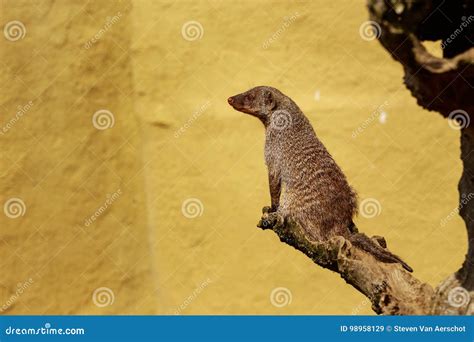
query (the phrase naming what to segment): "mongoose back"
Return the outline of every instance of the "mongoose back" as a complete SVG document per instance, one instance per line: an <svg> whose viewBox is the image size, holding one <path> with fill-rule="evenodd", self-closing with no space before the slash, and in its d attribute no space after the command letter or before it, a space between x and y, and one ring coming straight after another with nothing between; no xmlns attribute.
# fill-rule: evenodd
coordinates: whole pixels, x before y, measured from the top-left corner
<svg viewBox="0 0 474 342"><path fill-rule="evenodd" d="M324 241L336 235L345 236L355 245L375 256L379 260L390 263L399 263L411 273L411 268L398 257L382 247L364 234L358 233L352 219L357 212L357 197L355 191L350 187L344 174L317 136L309 121L294 101L275 88L264 86L259 86L229 98L228 103L236 110L255 116L264 124L266 133L265 150L265 159L268 169L271 204L272 209L284 217L290 217L302 226L309 235L317 241Z"/></svg>

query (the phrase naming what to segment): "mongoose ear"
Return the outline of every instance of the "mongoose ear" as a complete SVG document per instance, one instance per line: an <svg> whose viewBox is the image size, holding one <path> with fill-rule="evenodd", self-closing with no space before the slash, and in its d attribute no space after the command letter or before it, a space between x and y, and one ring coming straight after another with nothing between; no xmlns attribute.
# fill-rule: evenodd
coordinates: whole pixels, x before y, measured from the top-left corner
<svg viewBox="0 0 474 342"><path fill-rule="evenodd" d="M265 101L265 105L271 110L275 108L276 106L276 102L274 98L272 93L269 91L265 91L264 96Z"/></svg>

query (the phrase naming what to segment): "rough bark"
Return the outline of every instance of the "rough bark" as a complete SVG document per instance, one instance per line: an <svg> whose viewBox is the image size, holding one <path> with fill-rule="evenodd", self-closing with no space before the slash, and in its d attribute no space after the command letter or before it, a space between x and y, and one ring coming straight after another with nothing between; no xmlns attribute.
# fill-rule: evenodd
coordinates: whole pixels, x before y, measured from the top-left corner
<svg viewBox="0 0 474 342"><path fill-rule="evenodd" d="M428 314L431 310L431 304L434 291L432 287L416 279L399 264L393 263L384 263L377 260L370 254L354 246L342 236L338 236L326 241L314 241L306 234L302 227L290 220L286 220L274 213L268 213L269 207L264 207L262 219L257 226L263 229L271 229L279 236L280 240L292 246L305 254L317 264L332 271L339 273L344 280L369 298L372 304L372 308L376 313L392 315L401 314ZM386 244L382 237L374 237L375 241L379 242L382 247Z"/></svg>
<svg viewBox="0 0 474 342"><path fill-rule="evenodd" d="M258 227L265 230L271 230L277 234L281 241L299 250L320 266L338 273L349 284L366 296L372 302L372 308L377 314L392 315L411 315L472 314L474 305L471 304L473 292L469 292L465 286L463 279L468 279L472 277L468 270L462 271L462 269L447 279L435 289L429 285L419 280L397 263L383 263L370 254L352 245L350 241L341 236L337 236L326 241L314 241L305 232L303 228L290 219L284 219L276 213L268 213L269 207L265 207ZM372 238L386 249L385 239L378 236Z"/></svg>
<svg viewBox="0 0 474 342"><path fill-rule="evenodd" d="M279 236L280 240L303 252L317 264L340 274L343 279L370 299L374 311L379 314L436 314L462 315L474 313L474 126L469 115L474 113L474 0L433 1L407 0L368 0L368 6L375 33L380 42L393 58L403 66L405 84L422 108L438 112L445 117L457 121L461 134L461 157L463 164L463 172L459 184L460 203L459 212L466 224L468 235L468 251L462 267L434 289L429 285L421 282L397 264L383 263L364 251L357 248L344 238L339 236L326 241L312 241L300 226L290 219L284 220L276 214L264 209L263 217L258 226L263 229L271 229ZM421 43L425 40L442 41L443 58L436 57L429 53ZM384 247L385 241L379 237L373 238Z"/></svg>

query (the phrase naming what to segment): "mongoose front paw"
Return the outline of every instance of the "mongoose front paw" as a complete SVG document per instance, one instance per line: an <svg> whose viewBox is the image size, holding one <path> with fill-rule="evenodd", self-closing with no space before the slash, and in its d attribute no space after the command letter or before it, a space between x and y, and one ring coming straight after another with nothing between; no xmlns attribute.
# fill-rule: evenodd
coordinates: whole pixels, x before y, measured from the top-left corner
<svg viewBox="0 0 474 342"><path fill-rule="evenodd" d="M264 214L261 219L257 225L257 227L264 229L270 229L276 225L278 221L278 217L276 213L267 213L269 212L265 213Z"/></svg>

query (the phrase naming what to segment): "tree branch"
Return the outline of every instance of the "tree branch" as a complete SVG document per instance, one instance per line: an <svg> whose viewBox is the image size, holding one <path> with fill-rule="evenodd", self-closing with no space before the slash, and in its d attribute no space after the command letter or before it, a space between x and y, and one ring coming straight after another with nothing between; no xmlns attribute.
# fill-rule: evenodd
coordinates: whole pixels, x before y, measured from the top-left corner
<svg viewBox="0 0 474 342"><path fill-rule="evenodd" d="M344 280L370 299L374 311L379 314L396 315L414 315L429 314L431 310L431 305L434 292L433 288L427 284L420 281L404 270L400 264L392 263L385 263L377 260L370 254L354 246L342 236L338 236L326 241L313 241L305 232L301 226L290 220L286 220L274 213L268 213L268 207L264 207L262 218L258 225L259 228L272 230L279 236L280 240L302 252L317 264L332 271L339 273ZM382 239L378 237L376 241Z"/></svg>

